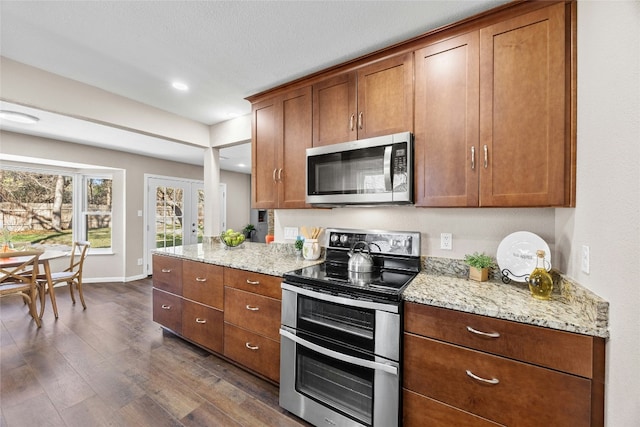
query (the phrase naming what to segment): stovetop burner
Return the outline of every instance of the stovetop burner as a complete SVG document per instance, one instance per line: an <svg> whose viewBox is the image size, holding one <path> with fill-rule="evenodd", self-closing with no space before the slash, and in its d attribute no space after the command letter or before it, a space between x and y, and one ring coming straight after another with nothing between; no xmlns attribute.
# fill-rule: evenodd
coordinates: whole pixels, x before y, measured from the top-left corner
<svg viewBox="0 0 640 427"><path fill-rule="evenodd" d="M420 270L420 234L415 232L400 232L327 229L326 262L296 270L285 274L284 279L287 283L321 291L354 298L389 301L400 301L402 293ZM362 241L373 244L370 245L375 267L372 272L358 273L348 270L349 252L354 243Z"/></svg>

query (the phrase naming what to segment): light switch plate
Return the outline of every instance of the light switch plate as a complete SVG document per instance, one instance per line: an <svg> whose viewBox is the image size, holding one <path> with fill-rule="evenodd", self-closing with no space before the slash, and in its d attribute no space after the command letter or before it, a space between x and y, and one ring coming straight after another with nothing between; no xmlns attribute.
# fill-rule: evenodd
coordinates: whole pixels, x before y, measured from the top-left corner
<svg viewBox="0 0 640 427"><path fill-rule="evenodd" d="M585 273L589 274L590 270L590 251L589 246L585 245L582 246L581 259L581 270Z"/></svg>
<svg viewBox="0 0 640 427"><path fill-rule="evenodd" d="M284 227L284 239L287 240L295 240L299 234L298 233L298 227Z"/></svg>

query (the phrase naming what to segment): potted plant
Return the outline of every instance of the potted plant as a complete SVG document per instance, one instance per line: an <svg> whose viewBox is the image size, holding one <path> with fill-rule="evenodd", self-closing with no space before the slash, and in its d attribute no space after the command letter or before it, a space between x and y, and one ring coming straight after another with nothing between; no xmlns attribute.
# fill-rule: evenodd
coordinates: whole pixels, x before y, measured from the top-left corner
<svg viewBox="0 0 640 427"><path fill-rule="evenodd" d="M244 227L243 231L243 235L244 233L246 239L250 239L252 234L255 230L255 226L252 224L248 224Z"/></svg>
<svg viewBox="0 0 640 427"><path fill-rule="evenodd" d="M496 265L494 259L490 256L483 253L476 252L472 255L468 254L465 255L465 262L469 267L469 279L477 281L488 281L488 270Z"/></svg>

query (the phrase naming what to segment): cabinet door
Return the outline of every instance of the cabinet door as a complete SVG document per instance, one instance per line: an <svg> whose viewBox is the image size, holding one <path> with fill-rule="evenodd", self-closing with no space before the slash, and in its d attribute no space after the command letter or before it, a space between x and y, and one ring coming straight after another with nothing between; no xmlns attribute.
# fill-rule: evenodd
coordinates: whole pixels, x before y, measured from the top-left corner
<svg viewBox="0 0 640 427"><path fill-rule="evenodd" d="M182 308L183 312L182 323L182 333L184 337L195 343L222 354L223 350L223 340L224 316L222 311L195 302L184 300Z"/></svg>
<svg viewBox="0 0 640 427"><path fill-rule="evenodd" d="M183 297L221 310L223 309L224 281L223 275L224 267L195 261L183 260Z"/></svg>
<svg viewBox="0 0 640 427"><path fill-rule="evenodd" d="M172 294L154 288L152 293L153 305L153 320L178 334L182 334L182 298Z"/></svg>
<svg viewBox="0 0 640 427"><path fill-rule="evenodd" d="M523 426L591 426L591 381L587 379L446 343L406 333L404 337L404 387L425 396L500 424Z"/></svg>
<svg viewBox="0 0 640 427"><path fill-rule="evenodd" d="M356 75L353 71L338 75L313 85L313 146L318 146L346 142L357 139L356 120Z"/></svg>
<svg viewBox="0 0 640 427"><path fill-rule="evenodd" d="M478 164L479 114L478 100L479 94L479 44L477 31L423 48L415 53L416 69L415 124L416 206L478 206Z"/></svg>
<svg viewBox="0 0 640 427"><path fill-rule="evenodd" d="M358 69L357 74L357 102L358 108L356 120L357 125L358 139L366 138L408 131L413 131L413 78L414 74L413 65L413 53L411 52L389 58Z"/></svg>
<svg viewBox="0 0 640 427"><path fill-rule="evenodd" d="M561 3L480 29L480 115L481 175L480 206L561 206L565 204L565 137L565 103L567 74L565 68L565 4Z"/></svg>
<svg viewBox="0 0 640 427"><path fill-rule="evenodd" d="M272 98L252 105L252 173L251 177L252 185L252 208L259 208L264 209L277 208L278 198L276 181L278 152L280 143L278 121L279 111L279 105L276 99Z"/></svg>
<svg viewBox="0 0 640 427"><path fill-rule="evenodd" d="M280 360L280 343L276 341L235 326L225 322L224 327L224 355L229 358L258 373L276 382L279 382Z"/></svg>
<svg viewBox="0 0 640 427"><path fill-rule="evenodd" d="M285 95L282 101L282 117L280 121L282 139L279 156L281 170L278 171L278 182L279 208L302 208L306 206L305 200L306 192L306 149L312 146L312 110L311 87L309 86Z"/></svg>
<svg viewBox="0 0 640 427"><path fill-rule="evenodd" d="M182 295L182 259L167 256L153 255L153 287L178 295Z"/></svg>
<svg viewBox="0 0 640 427"><path fill-rule="evenodd" d="M425 426L434 427L498 427L502 425L467 412L442 403L406 389L403 389L403 427L421 427Z"/></svg>
<svg viewBox="0 0 640 427"><path fill-rule="evenodd" d="M279 341L279 332L281 316L281 301L259 295L227 287L225 290L225 299L224 318L225 322L231 323L274 340Z"/></svg>

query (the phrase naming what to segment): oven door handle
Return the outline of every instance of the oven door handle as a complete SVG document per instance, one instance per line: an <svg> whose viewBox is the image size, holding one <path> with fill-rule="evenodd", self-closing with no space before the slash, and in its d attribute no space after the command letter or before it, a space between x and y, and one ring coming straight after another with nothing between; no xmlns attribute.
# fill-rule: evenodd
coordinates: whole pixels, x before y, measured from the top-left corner
<svg viewBox="0 0 640 427"><path fill-rule="evenodd" d="M395 304L376 303L378 302L360 300L332 295L330 294L318 292L283 282L280 287L284 290L288 290L296 294L299 294L318 299L322 301L354 307L357 307L367 309L384 311L394 313L399 313L399 306Z"/></svg>
<svg viewBox="0 0 640 427"><path fill-rule="evenodd" d="M331 358L355 365L376 370L381 370L396 376L398 375L398 368L387 364L366 360L343 354L320 346L298 337L292 333L283 329L280 329L280 335L295 342L296 343L316 352Z"/></svg>

